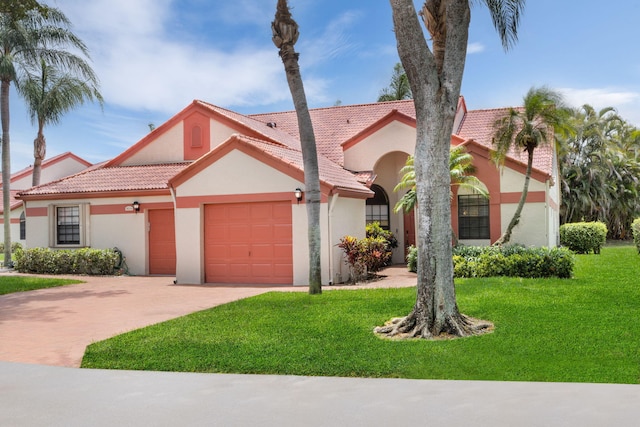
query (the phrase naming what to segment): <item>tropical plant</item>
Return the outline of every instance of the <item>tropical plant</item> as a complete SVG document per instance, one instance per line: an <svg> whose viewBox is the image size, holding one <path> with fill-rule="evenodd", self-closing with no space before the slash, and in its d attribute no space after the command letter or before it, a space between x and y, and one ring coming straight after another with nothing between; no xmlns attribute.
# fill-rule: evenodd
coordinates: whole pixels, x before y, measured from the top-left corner
<svg viewBox="0 0 640 427"><path fill-rule="evenodd" d="M61 70L75 72L86 76L85 62L77 63L78 56L69 53L66 49L71 48L87 57L88 51L84 43L74 35L70 29L70 22L59 9L43 6L32 0L25 3L13 1L3 4L0 10L0 118L2 129L2 171L4 222L5 264L11 265L10 245L11 241L10 218L10 113L9 102L11 83L15 83L15 87L19 92L30 67L34 66L42 58L49 64L56 66Z"/></svg>
<svg viewBox="0 0 640 427"><path fill-rule="evenodd" d="M431 49L420 24L413 0L390 0L399 55L411 87L416 111L416 144L414 158L416 185L418 267L417 272L417 293L415 305L407 316L390 321L387 325L375 329L376 333L385 336L399 336L428 338L442 336L466 336L485 332L491 328L490 322L473 319L460 313L456 301L452 260L450 189L450 173L448 166L451 132L459 96L465 62L471 11L469 0L426 0L421 15L431 39ZM507 0L498 2L485 0L505 48L515 41L524 0Z"/></svg>
<svg viewBox="0 0 640 427"><path fill-rule="evenodd" d="M472 155L466 151L465 145L450 147L449 162L449 167L451 182L451 187L457 186L462 188L466 188L485 197L489 196L485 186L477 178L471 174L475 172ZM401 181L394 187L394 191L408 190L396 204L394 207L394 212L409 212L414 209L416 202L414 156L408 156L405 165L400 171L403 175ZM452 189L449 196L453 196Z"/></svg>
<svg viewBox="0 0 640 427"><path fill-rule="evenodd" d="M591 106L586 104L578 109L572 110L571 123L574 132L563 139L560 145L563 149L560 153L559 160L562 180L561 185L562 196L561 213L561 223L567 223L585 221L601 221L606 223L610 238L627 238L633 220L640 212L640 204L638 203L640 171L640 132L621 118L613 108L609 107L597 111Z"/></svg>
<svg viewBox="0 0 640 427"><path fill-rule="evenodd" d="M46 142L44 134L44 127L49 124L58 124L65 113L88 100L98 100L102 105L103 99L98 90L98 81L90 66L83 59L78 57L76 61L79 65L85 62L82 68L84 77L80 78L69 73L63 73L55 67L46 63L45 59L41 57L36 66L28 75L25 83L21 84L20 91L27 102L32 123L37 125L38 129L37 136L34 142L34 159L32 179L32 186L40 185L41 166L46 154Z"/></svg>
<svg viewBox="0 0 640 427"><path fill-rule="evenodd" d="M495 132L493 139L494 150L491 155L497 164L502 166L510 150L524 150L527 154L527 164L523 188L520 199L513 216L504 232L494 244L499 245L509 243L514 227L519 223L522 211L526 201L533 165L534 151L540 144L553 144L555 131L562 131L566 126L568 111L564 106L562 95L546 87L534 87L529 90L524 98L524 107L519 109L511 108L505 116L498 119L494 124Z"/></svg>
<svg viewBox="0 0 640 427"><path fill-rule="evenodd" d="M305 195L308 223L309 265L309 294L321 294L321 264L320 209L321 197L318 162L315 137L299 67L298 60L299 55L294 48L299 36L298 25L292 17L287 0L278 0L275 18L272 24L273 40L283 62L288 83L297 115L304 169Z"/></svg>
<svg viewBox="0 0 640 427"><path fill-rule="evenodd" d="M412 99L412 92L405 72L401 63L397 63L394 67L394 69L389 86L383 89L380 93L377 102L393 101L400 100Z"/></svg>

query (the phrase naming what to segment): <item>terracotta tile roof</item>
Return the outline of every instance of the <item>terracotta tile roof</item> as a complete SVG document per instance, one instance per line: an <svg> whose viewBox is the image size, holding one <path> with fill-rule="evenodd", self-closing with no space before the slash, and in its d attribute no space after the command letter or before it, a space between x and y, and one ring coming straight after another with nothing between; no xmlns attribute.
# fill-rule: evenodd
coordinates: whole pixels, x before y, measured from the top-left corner
<svg viewBox="0 0 640 427"><path fill-rule="evenodd" d="M22 201L17 199L16 197L19 190L11 190L10 192L11 196L10 201L10 211L12 211L22 205ZM3 214L4 212L3 204L1 202L0 204L0 214ZM3 196L3 192L0 188L0 201L2 200Z"/></svg>
<svg viewBox="0 0 640 427"><path fill-rule="evenodd" d="M464 139L472 139L492 150L492 139L494 131L494 124L499 118L508 114L510 108L500 108L496 109L472 110L468 111L456 134ZM553 170L553 143L542 145L536 148L534 152L534 168L551 175ZM526 165L527 161L527 153L522 151L517 151L512 148L507 154L507 156ZM522 111L522 106L514 109Z"/></svg>
<svg viewBox="0 0 640 427"><path fill-rule="evenodd" d="M371 126L394 110L411 117L415 119L415 112L412 100L332 107L310 110L318 152L339 165L344 165L343 151L340 145ZM295 111L251 115L250 117L265 123L270 122L275 124L277 129L283 130L297 139L299 135Z"/></svg>
<svg viewBox="0 0 640 427"><path fill-rule="evenodd" d="M412 100L377 103L323 108L310 110L319 153L341 165L345 164L341 144L352 138L395 110L405 115L415 119L415 112L414 105ZM464 139L472 139L492 150L491 137L494 131L493 124L501 115L508 113L509 107L500 109L468 110L458 130L453 133ZM298 138L299 133L295 111L275 113L259 114L249 116L259 121L275 123L276 127ZM551 175L553 159L552 146L541 146L535 151L534 168ZM511 150L508 155L515 160L526 164L526 154Z"/></svg>
<svg viewBox="0 0 640 427"><path fill-rule="evenodd" d="M168 188L168 180L187 167L190 163L176 163L174 164L164 164L135 166L101 167L87 170L71 176L21 192L19 196L38 196L54 194L78 194L127 191L163 190Z"/></svg>
<svg viewBox="0 0 640 427"><path fill-rule="evenodd" d="M360 183L355 175L320 154L318 158L319 173L321 182L324 182L332 187L368 194L373 194L367 187ZM303 172L304 172L302 155L301 151L242 136L238 136L241 140L250 144L256 147L267 154L284 162Z"/></svg>
<svg viewBox="0 0 640 427"><path fill-rule="evenodd" d="M201 101L195 101L200 105L223 116L232 121L244 127L252 130L257 133L259 138L282 144L292 148L300 149L300 142L298 138L287 132L271 126L266 122L258 120L250 116L243 115L236 112ZM294 121L296 119L294 112Z"/></svg>

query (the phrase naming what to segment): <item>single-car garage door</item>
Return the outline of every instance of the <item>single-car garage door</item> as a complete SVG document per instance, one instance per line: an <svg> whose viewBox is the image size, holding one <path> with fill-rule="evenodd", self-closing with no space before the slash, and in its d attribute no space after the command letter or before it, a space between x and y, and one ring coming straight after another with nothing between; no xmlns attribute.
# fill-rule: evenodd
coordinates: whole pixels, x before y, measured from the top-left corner
<svg viewBox="0 0 640 427"><path fill-rule="evenodd" d="M292 225L291 202L281 202L238 203L206 205L204 225L205 241L205 282L210 283L234 283L289 284L293 283L292 243Z"/></svg>

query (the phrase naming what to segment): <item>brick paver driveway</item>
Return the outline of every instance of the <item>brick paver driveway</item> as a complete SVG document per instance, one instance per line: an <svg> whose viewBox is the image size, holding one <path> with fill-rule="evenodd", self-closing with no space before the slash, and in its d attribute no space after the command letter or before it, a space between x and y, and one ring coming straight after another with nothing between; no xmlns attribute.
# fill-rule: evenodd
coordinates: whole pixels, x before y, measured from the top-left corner
<svg viewBox="0 0 640 427"><path fill-rule="evenodd" d="M239 299L259 294L274 289L262 286L225 287L221 286L173 286L173 277L123 277L79 277L87 283L27 292L16 293L0 296L0 360L17 362L74 367L79 367L86 345L131 330ZM0 282L6 273L0 275Z"/></svg>
<svg viewBox="0 0 640 427"><path fill-rule="evenodd" d="M278 287L242 285L238 286L182 286L173 284L173 277L122 277L76 277L86 283L0 296L0 361L6 361L72 367L79 366L87 345L128 331L236 300L274 290L283 291L307 291L306 287L282 286ZM387 278L364 286L368 287L394 287L415 285L415 275L409 274L403 266L386 269ZM0 282L5 275L10 273L0 273ZM338 286L323 289L345 288ZM347 287L354 290L359 287Z"/></svg>

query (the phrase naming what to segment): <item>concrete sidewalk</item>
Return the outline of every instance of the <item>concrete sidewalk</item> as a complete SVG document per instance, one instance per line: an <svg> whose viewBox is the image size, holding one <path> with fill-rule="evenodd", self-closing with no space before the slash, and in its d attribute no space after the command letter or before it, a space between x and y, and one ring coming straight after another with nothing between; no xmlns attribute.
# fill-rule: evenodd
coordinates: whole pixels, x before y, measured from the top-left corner
<svg viewBox="0 0 640 427"><path fill-rule="evenodd" d="M449 381L386 379L360 379L313 377L204 374L89 370L0 362L0 426L203 426L364 426L492 426L582 426L637 426L640 422L640 387L633 385Z"/></svg>
<svg viewBox="0 0 640 427"><path fill-rule="evenodd" d="M446 381L305 377L85 370L71 368L79 365L86 345L122 332L267 291L306 291L306 288L249 286L175 286L168 277L120 277L84 278L84 284L0 296L0 426L196 426L200 425L241 426L395 426L400 425L493 426L640 426L640 385ZM386 278L362 287L399 287L415 285L415 277L402 268L385 270ZM351 288L334 286L324 290Z"/></svg>

